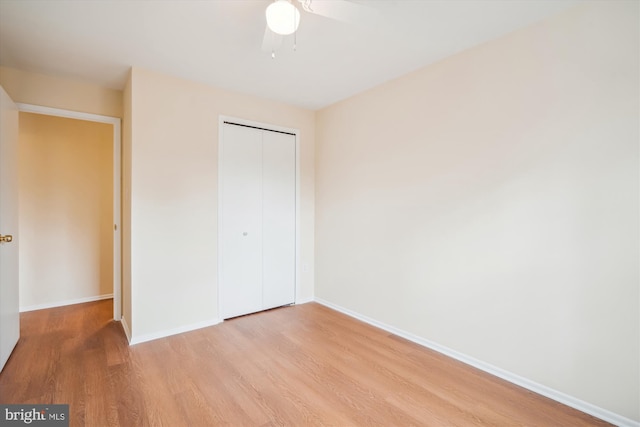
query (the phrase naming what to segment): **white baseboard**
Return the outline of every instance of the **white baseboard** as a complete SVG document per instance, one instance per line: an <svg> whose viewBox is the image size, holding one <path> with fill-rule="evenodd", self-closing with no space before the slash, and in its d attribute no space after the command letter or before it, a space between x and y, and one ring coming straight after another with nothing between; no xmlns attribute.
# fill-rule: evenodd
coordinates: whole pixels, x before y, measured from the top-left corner
<svg viewBox="0 0 640 427"><path fill-rule="evenodd" d="M314 297L310 297L306 298L302 298L298 300L295 301L296 306L297 305L300 304L304 304L315 301Z"/></svg>
<svg viewBox="0 0 640 427"><path fill-rule="evenodd" d="M20 307L19 312L26 312L38 310L58 307L77 304L97 301L107 299L113 298L113 294L106 294L102 295L68 300L49 303Z"/></svg>
<svg viewBox="0 0 640 427"><path fill-rule="evenodd" d="M126 323L126 318L123 316L122 315L120 321L128 342L131 343L131 331L129 326L127 322Z"/></svg>
<svg viewBox="0 0 640 427"><path fill-rule="evenodd" d="M320 304L381 329L467 364L529 390L613 424L622 427L640 427L640 422L635 421L553 389L479 360L392 326L368 317L361 314L316 297L315 301Z"/></svg>
<svg viewBox="0 0 640 427"><path fill-rule="evenodd" d="M133 345L166 337L199 329L206 327L213 326L222 322L218 319L213 319L205 321L170 329L160 331L156 332L133 337L129 338L129 344Z"/></svg>

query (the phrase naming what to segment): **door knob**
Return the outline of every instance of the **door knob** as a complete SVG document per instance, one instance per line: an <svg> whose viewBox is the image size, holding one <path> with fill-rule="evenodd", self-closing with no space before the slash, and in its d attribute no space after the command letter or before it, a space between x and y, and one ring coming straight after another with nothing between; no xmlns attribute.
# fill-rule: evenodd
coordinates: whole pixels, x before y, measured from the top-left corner
<svg viewBox="0 0 640 427"><path fill-rule="evenodd" d="M3 243L7 243L12 242L13 238L12 235L0 235L0 242Z"/></svg>

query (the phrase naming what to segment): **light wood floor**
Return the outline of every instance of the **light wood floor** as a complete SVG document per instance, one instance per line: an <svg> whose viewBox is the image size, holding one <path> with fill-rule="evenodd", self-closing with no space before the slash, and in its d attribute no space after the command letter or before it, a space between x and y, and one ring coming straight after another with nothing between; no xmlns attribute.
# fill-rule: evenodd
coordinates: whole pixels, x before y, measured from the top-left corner
<svg viewBox="0 0 640 427"><path fill-rule="evenodd" d="M314 303L284 308L235 319L216 326L129 347L119 324L111 320L112 301L105 301L23 313L21 339L0 377L0 403L70 403L71 426L277 426L333 425L338 426L560 426L609 425L601 421Z"/></svg>

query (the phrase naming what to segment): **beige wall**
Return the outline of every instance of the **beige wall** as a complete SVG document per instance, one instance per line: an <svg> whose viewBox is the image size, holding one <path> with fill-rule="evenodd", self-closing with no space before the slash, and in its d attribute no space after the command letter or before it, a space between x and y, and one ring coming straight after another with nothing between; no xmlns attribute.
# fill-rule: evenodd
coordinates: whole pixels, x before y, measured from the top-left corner
<svg viewBox="0 0 640 427"><path fill-rule="evenodd" d="M0 67L0 83L15 102L37 105L114 117L122 117L123 100L122 91L105 88L100 86L71 79L62 78L5 67Z"/></svg>
<svg viewBox="0 0 640 427"><path fill-rule="evenodd" d="M26 309L112 294L113 290L113 150L113 130L112 125L29 113L20 113L19 139L20 251L20 309Z"/></svg>
<svg viewBox="0 0 640 427"><path fill-rule="evenodd" d="M636 421L640 420L639 351L639 87L638 2L592 2L539 24L467 51L325 109L317 113L316 190L316 296L372 318Z"/></svg>
<svg viewBox="0 0 640 427"><path fill-rule="evenodd" d="M217 203L218 121L221 114L287 127L300 129L301 201L301 262L312 265L314 257L313 225L314 207L314 156L315 116L313 112L156 73L133 67L130 90L131 108L131 132L130 163L124 160L131 173L131 306L133 340L146 339L157 334L209 323L218 319L217 282ZM302 272L297 301L310 300L313 296L313 277L311 272Z"/></svg>

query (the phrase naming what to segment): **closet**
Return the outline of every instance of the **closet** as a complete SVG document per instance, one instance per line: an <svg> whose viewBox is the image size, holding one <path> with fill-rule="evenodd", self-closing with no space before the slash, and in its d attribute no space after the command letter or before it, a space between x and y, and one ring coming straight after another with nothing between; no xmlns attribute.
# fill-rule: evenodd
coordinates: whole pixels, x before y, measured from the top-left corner
<svg viewBox="0 0 640 427"><path fill-rule="evenodd" d="M295 160L296 135L233 123L223 122L219 149L220 163L219 201L220 205L219 232L220 303L221 317L225 319L294 303L295 296L295 240L296 193Z"/></svg>

